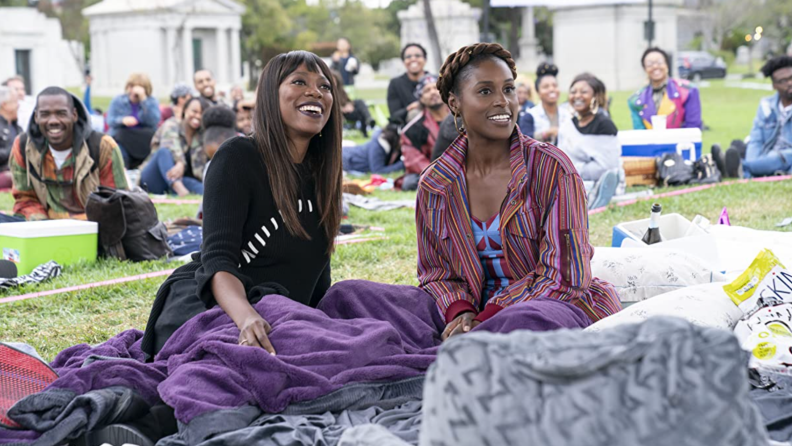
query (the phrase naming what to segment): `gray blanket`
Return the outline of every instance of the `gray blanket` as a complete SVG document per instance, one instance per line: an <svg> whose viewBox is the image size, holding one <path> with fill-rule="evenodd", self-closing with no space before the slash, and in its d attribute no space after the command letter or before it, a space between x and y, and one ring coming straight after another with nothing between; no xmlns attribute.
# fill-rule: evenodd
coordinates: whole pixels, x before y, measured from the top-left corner
<svg viewBox="0 0 792 446"><path fill-rule="evenodd" d="M297 415L267 414L256 419L250 426L219 435L198 444L198 446L271 446L294 445L337 446L346 429L356 426L376 426L384 429L382 435L407 445L417 445L421 416L421 401L412 401L396 408L386 409L374 406L364 410L346 410L336 414L328 412L314 415ZM185 446L192 444L177 436L173 436L159 441L156 446Z"/></svg>
<svg viewBox="0 0 792 446"><path fill-rule="evenodd" d="M160 440L156 446L245 446L254 444L260 446L300 445L337 446L344 431L351 427L369 425L379 426L393 438L413 445L417 444L421 418L421 399L424 380L421 376L389 383L361 383L351 384L320 398L290 405L283 412L276 414L264 413L255 406L244 406L234 409L217 411L198 416L188 424L180 424L179 433Z"/></svg>
<svg viewBox="0 0 792 446"><path fill-rule="evenodd" d="M442 346L436 362L430 369L424 389L424 415L419 444L429 446L500 445L504 446L529 444L561 446L627 445L658 446L700 445L741 446L768 445L768 439L758 413L748 397L747 356L731 333L717 329L698 327L680 319L657 317L637 325L627 325L599 332L569 330L541 333L521 331L505 335L479 332L461 336Z"/></svg>

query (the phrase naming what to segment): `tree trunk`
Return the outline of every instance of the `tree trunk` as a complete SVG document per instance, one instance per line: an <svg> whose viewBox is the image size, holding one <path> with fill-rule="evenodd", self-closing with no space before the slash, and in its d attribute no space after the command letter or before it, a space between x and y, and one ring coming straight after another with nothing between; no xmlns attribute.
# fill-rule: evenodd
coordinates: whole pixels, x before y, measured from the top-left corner
<svg viewBox="0 0 792 446"><path fill-rule="evenodd" d="M515 60L518 60L520 56L519 35L519 31L521 26L522 16L521 8L511 8L512 13L510 16L510 29L508 43L508 49Z"/></svg>
<svg viewBox="0 0 792 446"><path fill-rule="evenodd" d="M425 17L429 34L430 43L432 51L436 56L436 59L439 65L434 67L434 71L437 72L442 64L444 60L443 54L440 47L439 39L432 11L430 5L430 0L423 0L424 12Z"/></svg>

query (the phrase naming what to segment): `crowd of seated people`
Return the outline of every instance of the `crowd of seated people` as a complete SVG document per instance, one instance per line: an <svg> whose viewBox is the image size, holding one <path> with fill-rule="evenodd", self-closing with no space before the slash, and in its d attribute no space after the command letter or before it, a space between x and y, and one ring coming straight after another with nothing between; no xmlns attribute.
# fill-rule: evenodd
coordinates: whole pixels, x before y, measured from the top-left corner
<svg viewBox="0 0 792 446"><path fill-rule="evenodd" d="M573 315L548 329L585 327L622 310L615 287L591 273L593 251L588 232L588 209L608 205L618 182L620 149L606 86L594 73L581 73L574 77L563 101L557 67L543 62L536 70L535 88L517 81L518 68L510 52L497 43L476 43L449 54L437 75L425 71L427 51L419 44L408 44L400 53L407 73L393 79L388 89L389 125L373 131L370 141L342 149L345 120L361 123L364 132L373 127L367 105L349 97L359 65L347 40L340 38L331 69L319 56L302 50L277 55L263 68L253 100L235 86L224 100L209 69L195 72L193 88L178 84L170 94L170 105L161 109L146 74L131 74L122 94L114 98L107 113L107 134L94 129L91 109L67 90L50 86L37 95L28 126L18 125L18 99L8 87L0 88L0 138L0 162L6 151L16 214L25 219L85 218L86 197L100 186L125 189L139 185L152 194L204 194L202 253L174 271L158 290L139 348L150 360L163 350L189 320L208 311L223 311L231 340L218 341L253 354L288 357L288 346L269 340L274 330L262 311L269 286L296 304L326 312L344 307L346 319L368 317L405 329L423 317L417 306L431 307L433 338L438 343L477 329L499 331L490 327L538 327L559 315ZM332 285L330 262L342 217L343 170L362 173L406 173L402 188L417 190L415 204L416 251L417 305L406 303L403 286L393 286L385 300L378 292L393 285L346 280ZM772 81L777 93L761 102L745 153L732 146L720 162L740 175L755 176L789 173L792 147L792 57L769 60L762 70ZM669 58L661 49L651 47L640 60L650 82L628 100L635 129L652 129L653 116L664 115L668 128L702 127L698 89L669 77ZM126 171L140 162L140 183L128 184ZM139 149L130 133L150 134L146 149ZM168 432L151 439L135 429L137 444L152 444ZM381 308L399 308L401 319Z"/></svg>
<svg viewBox="0 0 792 446"><path fill-rule="evenodd" d="M161 105L155 97L152 84L146 73L132 73L121 94L112 99L106 113L91 106L91 78L87 75L84 101L63 94L70 116L69 137L83 138L49 151L41 149L39 155L54 166L52 176L69 179L62 167L72 165L82 143L90 144L89 129L105 134L103 150L85 150L86 154L103 154L97 164L111 167L97 174L105 183L127 187L123 170L139 169L134 184L154 194L203 194L203 174L212 155L205 145L203 116L212 105L226 106L234 116L234 129L238 134L251 135L259 123L255 112L256 102L236 84L226 94L218 90L212 71L202 68L194 73L192 86L177 83L169 94L169 103ZM426 71L427 51L420 43L409 43L400 51L405 73L390 80L387 91L388 125L379 129L365 101L353 97L354 77L360 65L347 39L340 39L333 57L332 82L340 86L335 95L347 128L358 129L368 141L343 149L342 163L344 170L357 173L404 173L406 181L398 183L406 190L417 188L417 178L457 140L468 133L461 120L443 101L437 88L438 77ZM541 142L557 145L570 160L583 180L591 208L608 205L619 180L620 150L615 123L610 118L610 102L605 84L591 72L576 75L564 99L558 80L559 68L544 62L537 67L532 84L521 76L515 87L518 109L516 119L520 133ZM772 80L776 94L761 101L751 133L745 142L736 139L726 151L713 145L712 157L724 177L751 177L786 173L792 171L792 58L785 56L769 60L761 71ZM83 201L75 185L63 186L66 191L46 181L34 188L28 184L16 186L14 174L29 177L29 172L15 172L13 147L16 137L31 130L23 126L22 103L36 102L29 122L41 132L36 120L41 104L25 96L18 77L8 79L0 91L0 188L13 186L19 194L18 208L28 206L32 197L45 209L20 214L29 217L79 215ZM634 129L652 129L653 117L663 116L668 129L702 127L701 107L698 89L690 83L670 77L669 54L657 47L646 49L640 60L648 82L627 100ZM50 89L43 102L59 97ZM27 144L38 144L35 136Z"/></svg>

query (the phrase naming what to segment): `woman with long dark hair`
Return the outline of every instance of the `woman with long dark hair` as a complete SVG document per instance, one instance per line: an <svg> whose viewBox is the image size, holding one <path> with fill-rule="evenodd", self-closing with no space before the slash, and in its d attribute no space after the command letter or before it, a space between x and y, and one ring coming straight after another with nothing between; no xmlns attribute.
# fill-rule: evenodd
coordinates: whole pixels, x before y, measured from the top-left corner
<svg viewBox="0 0 792 446"><path fill-rule="evenodd" d="M253 135L229 139L217 152L205 177L204 208L204 239L200 254L190 263L178 269L160 288L151 313L142 347L148 355L155 355L174 332L190 318L218 304L240 329L239 343L275 352L267 337L270 326L252 307L267 294L281 294L314 308L330 285L330 259L341 216L341 181L342 177L341 130L342 117L335 95L339 88L326 64L312 53L297 51L277 56L267 64L259 80Z"/></svg>
<svg viewBox="0 0 792 446"><path fill-rule="evenodd" d="M204 169L209 159L202 145L203 139L202 113L209 108L210 103L198 95L185 101L180 117L171 117L159 128L151 139L151 153L141 166L140 183L148 192L156 194L174 193L182 197L191 193L202 195L204 190L203 179Z"/></svg>

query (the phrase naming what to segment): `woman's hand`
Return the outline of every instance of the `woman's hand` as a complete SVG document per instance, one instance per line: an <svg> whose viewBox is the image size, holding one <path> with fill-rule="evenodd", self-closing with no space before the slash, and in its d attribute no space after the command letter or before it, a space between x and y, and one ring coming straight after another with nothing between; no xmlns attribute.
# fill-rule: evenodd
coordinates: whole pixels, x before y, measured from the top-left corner
<svg viewBox="0 0 792 446"><path fill-rule="evenodd" d="M144 87L137 85L132 87L131 91L137 98L140 102L142 102L146 100L148 96L147 95Z"/></svg>
<svg viewBox="0 0 792 446"><path fill-rule="evenodd" d="M123 118L122 119L122 124L126 126L127 127L133 127L139 124L138 120L135 117L131 116L127 116Z"/></svg>
<svg viewBox="0 0 792 446"><path fill-rule="evenodd" d="M450 323L446 327L440 338L444 341L449 338L456 335L466 333L468 332L480 324L480 322L474 320L475 316L474 312L464 312L459 315Z"/></svg>
<svg viewBox="0 0 792 446"><path fill-rule="evenodd" d="M168 179L172 181L178 180L182 178L184 174L185 169L185 165L181 162L177 162L166 174Z"/></svg>
<svg viewBox="0 0 792 446"><path fill-rule="evenodd" d="M267 335L271 332L271 327L268 322L263 319L259 314L254 314L245 319L240 327L239 344L249 346L262 348L272 355L276 354L274 349Z"/></svg>
<svg viewBox="0 0 792 446"><path fill-rule="evenodd" d="M544 132L544 138L543 138L545 142L550 141L551 141L557 137L558 133L558 127L551 127L551 128Z"/></svg>

